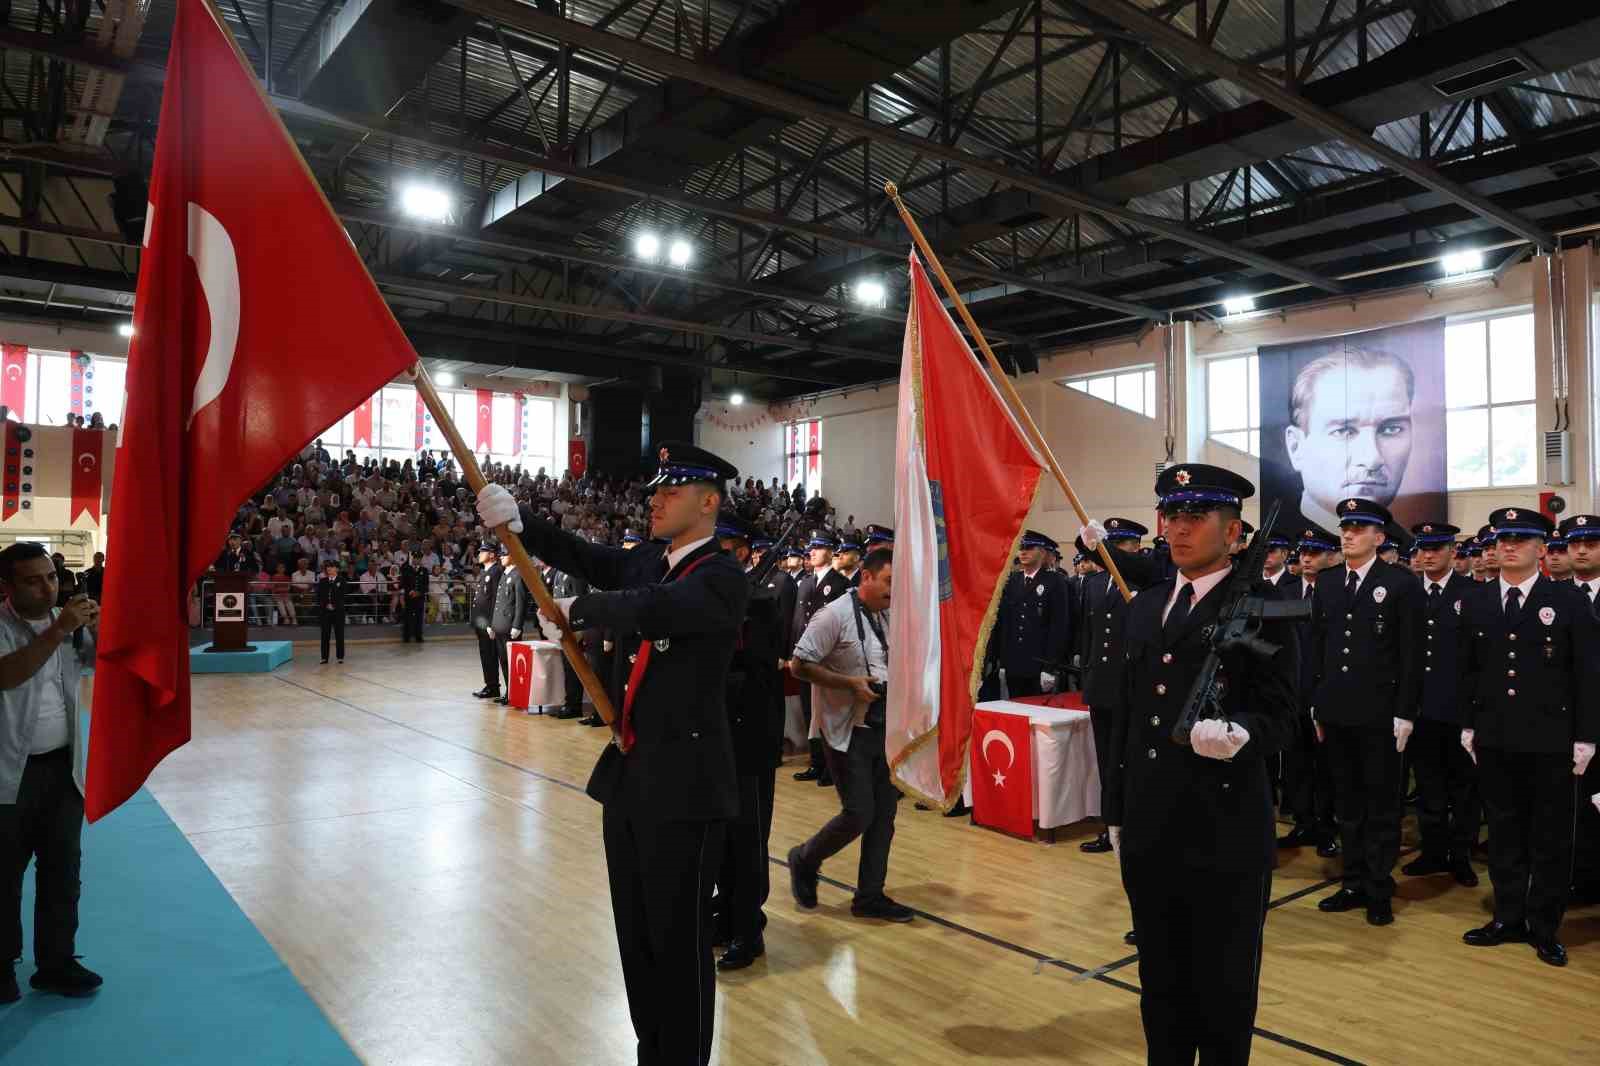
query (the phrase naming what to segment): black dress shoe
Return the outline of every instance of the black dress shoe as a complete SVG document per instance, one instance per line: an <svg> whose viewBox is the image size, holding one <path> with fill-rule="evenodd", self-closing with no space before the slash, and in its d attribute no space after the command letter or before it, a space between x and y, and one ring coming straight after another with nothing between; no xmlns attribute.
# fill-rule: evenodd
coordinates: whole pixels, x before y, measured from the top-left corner
<svg viewBox="0 0 1600 1066"><path fill-rule="evenodd" d="M1366 919L1369 924L1375 926L1386 926L1395 922L1390 898L1370 899L1366 908Z"/></svg>
<svg viewBox="0 0 1600 1066"><path fill-rule="evenodd" d="M1325 839L1316 847L1316 853L1319 857L1326 858L1336 858L1340 856L1341 852L1341 847L1337 840L1331 839Z"/></svg>
<svg viewBox="0 0 1600 1066"><path fill-rule="evenodd" d="M595 714L589 714L579 718L579 724L592 727L596 726L600 726L604 724L604 720Z"/></svg>
<svg viewBox="0 0 1600 1066"><path fill-rule="evenodd" d="M495 698L499 696L499 691L497 687L490 687L486 686L472 693L473 697L481 699L491 698Z"/></svg>
<svg viewBox="0 0 1600 1066"><path fill-rule="evenodd" d="M1463 859L1452 864L1451 871L1453 876L1457 883L1465 887L1477 887L1479 883L1479 878L1469 861Z"/></svg>
<svg viewBox="0 0 1600 1066"><path fill-rule="evenodd" d="M819 779L823 776L819 768L813 767L808 768L793 775L793 778L798 781L815 781Z"/></svg>
<svg viewBox="0 0 1600 1066"><path fill-rule="evenodd" d="M1497 921L1491 921L1484 926L1470 930L1463 935L1463 941L1470 946L1495 946L1505 943L1513 943L1524 942L1527 938L1525 929L1521 926L1513 926Z"/></svg>
<svg viewBox="0 0 1600 1066"><path fill-rule="evenodd" d="M1566 950L1562 944L1554 938L1534 943L1537 956L1541 961L1553 966L1562 967L1567 966L1568 958Z"/></svg>
<svg viewBox="0 0 1600 1066"><path fill-rule="evenodd" d="M765 955L764 938L759 934L752 938L735 938L730 944L727 950L716 964L718 970L724 972L747 968L757 959Z"/></svg>
<svg viewBox="0 0 1600 1066"><path fill-rule="evenodd" d="M943 813L943 817L950 818L965 817L971 813L971 809L963 800L958 799L956 803L947 811Z"/></svg>
<svg viewBox="0 0 1600 1066"><path fill-rule="evenodd" d="M916 917L913 910L884 895L852 901L851 914L857 918L877 919L897 923L909 923Z"/></svg>
<svg viewBox="0 0 1600 1066"><path fill-rule="evenodd" d="M553 712L553 717L559 720L570 720L579 718L583 714L580 710L573 708L563 707Z"/></svg>
<svg viewBox="0 0 1600 1066"><path fill-rule="evenodd" d="M1428 876L1436 874L1451 872L1453 868L1449 861L1443 858L1427 856L1423 856L1403 866L1401 872L1407 876Z"/></svg>
<svg viewBox="0 0 1600 1066"><path fill-rule="evenodd" d="M21 997L20 989L16 980L13 964L8 963L0 972L0 1004L8 1004L18 1001Z"/></svg>
<svg viewBox="0 0 1600 1066"><path fill-rule="evenodd" d="M493 702L500 705L509 705L509 697L505 695L494 697Z"/></svg>
<svg viewBox="0 0 1600 1066"><path fill-rule="evenodd" d="M1123 938L1124 943L1131 945L1138 944L1136 930L1131 930L1125 934Z"/></svg>
<svg viewBox="0 0 1600 1066"><path fill-rule="evenodd" d="M41 966L30 978L30 984L33 988L70 997L85 997L94 993L103 983L102 978L72 959L64 963L47 967Z"/></svg>
<svg viewBox="0 0 1600 1066"><path fill-rule="evenodd" d="M826 773L822 773L816 780L817 787L828 788L834 787L834 781L830 774Z"/></svg>
<svg viewBox="0 0 1600 1066"><path fill-rule="evenodd" d="M818 906L817 895L818 874L814 871L807 871L804 867L800 854L800 848L797 846L790 849L787 856L791 883L791 890L797 904L802 908L808 910L814 909Z"/></svg>
<svg viewBox="0 0 1600 1066"><path fill-rule="evenodd" d="M1094 839L1080 844L1080 851L1088 853L1105 853L1113 850L1108 833L1102 833Z"/></svg>
<svg viewBox="0 0 1600 1066"><path fill-rule="evenodd" d="M1347 888L1341 887L1338 891L1320 901L1317 905L1319 910L1325 913L1341 913L1368 905L1368 896L1363 892L1358 892Z"/></svg>
<svg viewBox="0 0 1600 1066"><path fill-rule="evenodd" d="M1317 843L1319 836L1316 832L1308 828L1297 825L1282 837L1277 838L1276 845L1280 848L1287 848L1307 846Z"/></svg>
<svg viewBox="0 0 1600 1066"><path fill-rule="evenodd" d="M730 924L719 916L713 921L713 930L711 943L713 947L720 947L729 945L734 939Z"/></svg>

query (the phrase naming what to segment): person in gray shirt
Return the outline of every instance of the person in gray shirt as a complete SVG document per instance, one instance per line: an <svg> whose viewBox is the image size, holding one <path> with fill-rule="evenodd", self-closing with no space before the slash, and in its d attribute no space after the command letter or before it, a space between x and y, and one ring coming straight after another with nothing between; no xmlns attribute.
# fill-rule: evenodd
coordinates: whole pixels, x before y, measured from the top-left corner
<svg viewBox="0 0 1600 1066"><path fill-rule="evenodd" d="M59 587L55 565L38 543L15 543L0 552L0 676L0 909L0 1004L21 998L13 967L22 950L21 902L23 876L30 860L36 863L35 951L36 969L29 982L34 988L72 996L88 995L101 985L102 978L79 964L74 958L80 888L81 832L84 817L77 699L81 664L92 653L89 640L76 650L70 641L75 632L98 621L99 604L81 594L55 608Z"/></svg>
<svg viewBox="0 0 1600 1066"><path fill-rule="evenodd" d="M909 923L915 912L883 894L899 793L890 776L885 749L885 695L888 682L887 639L892 570L892 550L878 548L864 560L860 585L814 613L793 653L793 672L801 681L813 684L813 713L819 717L825 757L839 793L843 809L809 840L788 852L791 886L796 901L803 909L814 909L821 863L861 837L857 890L851 906L853 916Z"/></svg>

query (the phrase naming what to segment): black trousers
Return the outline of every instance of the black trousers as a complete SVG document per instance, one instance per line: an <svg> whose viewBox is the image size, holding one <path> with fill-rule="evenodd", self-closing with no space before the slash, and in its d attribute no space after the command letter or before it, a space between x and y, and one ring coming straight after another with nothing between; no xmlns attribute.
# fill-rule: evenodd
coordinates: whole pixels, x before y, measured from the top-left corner
<svg viewBox="0 0 1600 1066"><path fill-rule="evenodd" d="M1423 858L1439 860L1467 861L1478 835L1481 819L1476 768L1460 743L1460 725L1418 718L1406 751L1416 778L1418 797L1418 820Z"/></svg>
<svg viewBox="0 0 1600 1066"><path fill-rule="evenodd" d="M21 909L23 876L30 860L35 861L34 957L40 967L58 966L72 960L78 923L81 857L80 839L84 816L83 800L74 783L71 747L29 757L25 765L16 803L0 805L0 867L4 913L0 921L0 964L8 965L21 957L23 938Z"/></svg>
<svg viewBox="0 0 1600 1066"><path fill-rule="evenodd" d="M1013 699L1026 696L1036 696L1042 693L1040 674L1036 671L1030 674L1023 674L1006 671L1006 683L1007 697Z"/></svg>
<svg viewBox="0 0 1600 1066"><path fill-rule="evenodd" d="M604 808L603 829L610 892L629 1010L638 1041L638 1066L685 1066L708 1063L712 1045L715 993L710 914L712 887L723 849L724 825L720 822L662 822L638 818L612 804Z"/></svg>
<svg viewBox="0 0 1600 1066"><path fill-rule="evenodd" d="M510 690L509 655L508 647L509 639L506 635L500 635L497 630L497 635L494 639L500 680L499 689L502 694L509 694Z"/></svg>
<svg viewBox="0 0 1600 1066"><path fill-rule="evenodd" d="M821 738L808 738L809 768L831 775L828 762L825 757L826 743ZM809 733L812 721L812 692L810 683L802 682L800 686L800 695L803 714L809 737Z"/></svg>
<svg viewBox="0 0 1600 1066"><path fill-rule="evenodd" d="M1575 847L1572 883L1580 897L1591 902L1600 902L1600 811L1596 810L1591 797L1600 792L1600 756L1591 763L1580 784L1577 797Z"/></svg>
<svg viewBox="0 0 1600 1066"><path fill-rule="evenodd" d="M1331 766L1326 746L1317 743L1313 726L1309 718L1297 714L1294 730L1283 751L1283 810L1291 816L1298 827L1319 832L1331 837L1336 825L1335 791Z"/></svg>
<svg viewBox="0 0 1600 1066"><path fill-rule="evenodd" d="M1389 899L1393 893L1392 871L1399 854L1402 807L1399 754L1395 749L1392 726L1344 726L1325 723L1325 742L1334 780L1343 859L1343 887L1376 899Z"/></svg>
<svg viewBox="0 0 1600 1066"><path fill-rule="evenodd" d="M321 635L321 659L325 661L329 658L330 636L335 638L337 658L343 660L345 653L345 613L342 609L337 611L329 610L322 611L319 618Z"/></svg>
<svg viewBox="0 0 1600 1066"><path fill-rule="evenodd" d="M740 815L727 824L725 849L717 882L720 917L733 937L748 939L760 934L767 924L763 909L770 892L769 844L771 831L776 771L774 767L757 773L739 775Z"/></svg>
<svg viewBox="0 0 1600 1066"><path fill-rule="evenodd" d="M1534 940L1554 938L1564 915L1572 871L1576 782L1569 753L1521 753L1481 747L1477 749L1480 790L1489 828L1489 871L1494 890L1494 917L1507 925L1520 925L1525 921Z"/></svg>
<svg viewBox="0 0 1600 1066"><path fill-rule="evenodd" d="M1111 752L1115 709L1111 707L1090 707L1092 735L1094 740L1096 761L1101 787L1100 803L1102 812L1108 807L1106 788L1109 760Z"/></svg>
<svg viewBox="0 0 1600 1066"><path fill-rule="evenodd" d="M1141 1009L1149 1066L1194 1066L1197 1057L1201 1066L1242 1066L1249 1061L1257 1001L1263 934L1271 880L1270 871L1243 873L1185 868L1165 856L1123 861L1122 874L1138 936Z"/></svg>
<svg viewBox="0 0 1600 1066"><path fill-rule="evenodd" d="M477 629L477 638L481 669L485 687L498 692L500 688L500 672L496 639L489 636L485 630Z"/></svg>
<svg viewBox="0 0 1600 1066"><path fill-rule="evenodd" d="M581 711L584 694L579 676L564 652L561 657L564 685L564 708L573 711Z"/></svg>
<svg viewBox="0 0 1600 1066"><path fill-rule="evenodd" d="M822 863L860 837L861 844L855 900L864 901L883 895L900 794L891 781L885 751L885 738L882 730L859 726L854 730L848 751L841 753L828 744L824 750L843 809L800 847L800 859L809 871L819 870Z"/></svg>
<svg viewBox="0 0 1600 1066"><path fill-rule="evenodd" d="M426 599L425 595L412 598L410 593L406 593L401 607L402 638L404 643L414 639L422 643L424 614Z"/></svg>

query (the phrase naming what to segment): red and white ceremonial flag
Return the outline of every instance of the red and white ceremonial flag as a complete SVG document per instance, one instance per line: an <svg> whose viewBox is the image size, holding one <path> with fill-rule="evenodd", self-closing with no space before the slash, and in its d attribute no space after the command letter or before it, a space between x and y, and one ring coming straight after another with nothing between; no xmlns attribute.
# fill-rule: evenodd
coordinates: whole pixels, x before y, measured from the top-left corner
<svg viewBox="0 0 1600 1066"><path fill-rule="evenodd" d="M30 349L24 345L5 344L0 350L0 402L14 414L17 421L23 421L27 391L27 359Z"/></svg>
<svg viewBox="0 0 1600 1066"><path fill-rule="evenodd" d="M103 816L136 792L159 761L190 738L187 593L219 553L238 506L315 437L417 360L414 352L231 37L206 0L178 0L164 87L126 380L127 398L115 466L108 539L119 559L136 561L106 574L85 800L90 821ZM328 352L360 353L328 360Z"/></svg>
<svg viewBox="0 0 1600 1066"><path fill-rule="evenodd" d="M974 739L971 758L973 819L976 823L1028 838L1032 838L1034 821L1034 791L1030 719L1021 715L978 710L973 713L971 734Z"/></svg>
<svg viewBox="0 0 1600 1066"><path fill-rule="evenodd" d="M915 253L910 260L911 287L900 377L896 453L894 592L891 615L887 750L894 779L901 791L948 810L962 793L974 706L983 656L1002 587L1046 466L932 288Z"/></svg>
<svg viewBox="0 0 1600 1066"><path fill-rule="evenodd" d="M492 451L493 435L493 391L485 389L476 389L475 393L476 407L476 450L486 453Z"/></svg>
<svg viewBox="0 0 1600 1066"><path fill-rule="evenodd" d="M374 408L381 400L381 394L376 394L362 401L353 412L352 440L356 447L375 447L374 432Z"/></svg>

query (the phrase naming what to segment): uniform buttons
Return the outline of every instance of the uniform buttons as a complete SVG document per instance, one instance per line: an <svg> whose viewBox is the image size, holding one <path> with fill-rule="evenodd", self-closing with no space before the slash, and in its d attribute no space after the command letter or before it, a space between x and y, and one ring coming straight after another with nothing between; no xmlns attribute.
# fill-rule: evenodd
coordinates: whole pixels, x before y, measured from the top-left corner
<svg viewBox="0 0 1600 1066"><path fill-rule="evenodd" d="M1425 666L1425 672L1431 672L1431 666Z"/></svg>
<svg viewBox="0 0 1600 1066"><path fill-rule="evenodd" d="M1155 689L1157 695L1165 695L1167 691L1167 687L1163 684L1156 684Z"/></svg>
<svg viewBox="0 0 1600 1066"><path fill-rule="evenodd" d="M1513 642L1517 640L1517 636L1514 632L1508 635L1508 639Z"/></svg>
<svg viewBox="0 0 1600 1066"><path fill-rule="evenodd" d="M1349 668L1347 664L1341 667L1341 672L1348 672Z"/></svg>
<svg viewBox="0 0 1600 1066"><path fill-rule="evenodd" d="M1157 757L1156 749L1152 748L1147 751L1147 758L1153 760Z"/></svg>
<svg viewBox="0 0 1600 1066"><path fill-rule="evenodd" d="M1353 619L1353 613L1347 613L1346 617L1348 621Z"/></svg>
<svg viewBox="0 0 1600 1066"><path fill-rule="evenodd" d="M1347 638L1352 635L1352 631L1348 630L1344 630L1344 636Z"/></svg>
<svg viewBox="0 0 1600 1066"><path fill-rule="evenodd" d="M1161 724L1161 720L1159 716L1152 716L1150 719L1150 724L1153 726L1158 726Z"/></svg>
<svg viewBox="0 0 1600 1066"><path fill-rule="evenodd" d="M1164 653L1161 660L1163 664L1170 664L1173 660L1173 655L1170 653Z"/></svg>
<svg viewBox="0 0 1600 1066"><path fill-rule="evenodd" d="M1231 789L1231 782L1224 782L1222 785L1222 790L1227 791Z"/></svg>
<svg viewBox="0 0 1600 1066"><path fill-rule="evenodd" d="M1435 626L1435 620L1429 619L1426 624L1430 627Z"/></svg>
<svg viewBox="0 0 1600 1066"><path fill-rule="evenodd" d="M1347 647L1342 649L1342 654L1347 655L1350 653L1350 649Z"/></svg>
<svg viewBox="0 0 1600 1066"><path fill-rule="evenodd" d="M1107 656L1102 656L1101 661L1103 662L1107 662L1108 660Z"/></svg>
<svg viewBox="0 0 1600 1066"><path fill-rule="evenodd" d="M1508 652L1508 659L1514 661L1517 657L1515 652Z"/></svg>
<svg viewBox="0 0 1600 1066"><path fill-rule="evenodd" d="M1513 679L1516 675L1516 671L1513 669L1507 671L1507 676Z"/></svg>
<svg viewBox="0 0 1600 1066"><path fill-rule="evenodd" d="M1425 652L1426 657L1431 657L1432 653L1432 652L1431 648Z"/></svg>
<svg viewBox="0 0 1600 1066"><path fill-rule="evenodd" d="M1514 697L1516 693L1515 689L1507 689L1507 695Z"/></svg>
<svg viewBox="0 0 1600 1066"><path fill-rule="evenodd" d="M1103 645L1104 648L1109 648L1109 642L1104 642Z"/></svg>

